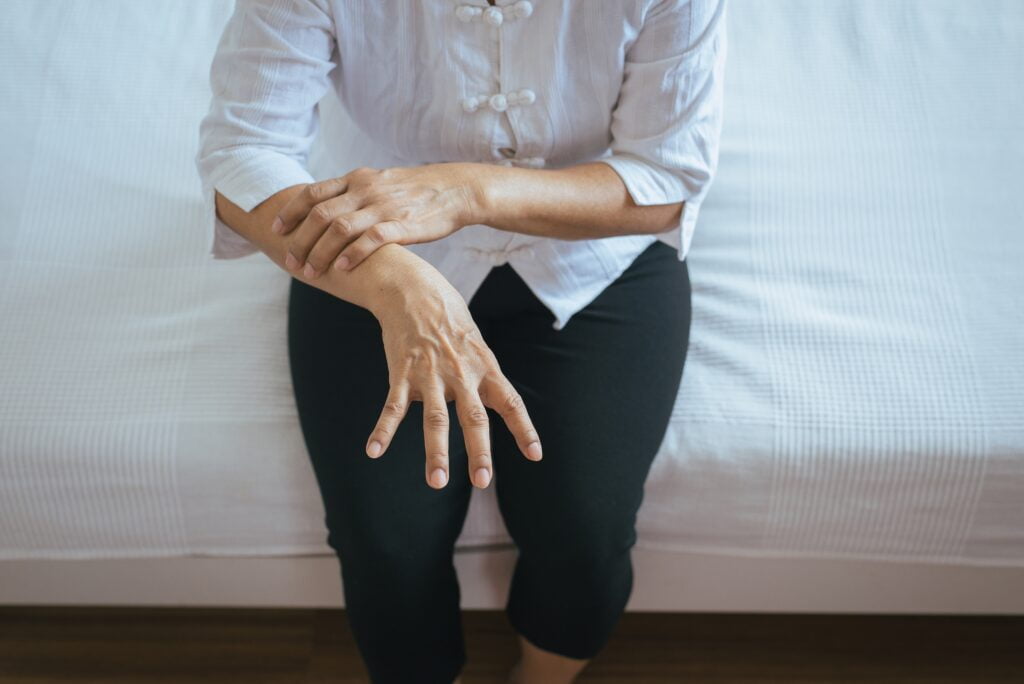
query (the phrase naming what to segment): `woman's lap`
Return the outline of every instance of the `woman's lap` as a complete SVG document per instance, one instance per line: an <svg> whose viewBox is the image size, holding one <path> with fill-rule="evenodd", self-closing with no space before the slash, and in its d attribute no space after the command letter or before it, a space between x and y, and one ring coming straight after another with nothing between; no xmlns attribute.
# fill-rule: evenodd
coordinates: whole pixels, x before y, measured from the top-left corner
<svg viewBox="0 0 1024 684"><path fill-rule="evenodd" d="M682 376L690 323L690 287L687 266L668 245L655 241L618 279L559 330L552 329L553 317L509 265L493 268L468 305L503 372L522 395L545 450L540 462L525 459L499 415L490 408L494 492L507 527L521 552L509 597L509 617L541 647L582 658L599 647L624 604L632 584L627 551L635 540L634 525L648 471L663 438ZM394 611L415 602L430 581L452 584L450 557L463 524L471 492L464 445L454 402L450 402L450 482L439 491L426 484L421 403L414 401L384 456L370 460L363 449L388 393L388 370L378 323L369 311L293 279L289 308L289 354L300 420L325 507L329 543L341 556L348 600L372 594L386 581L394 593L375 600L394 601ZM563 617L533 602L552 603L543 593L572 576L574 588L558 594L567 611L576 597L583 620L571 636L548 623ZM457 588L450 587L422 600L436 609L457 600ZM451 613L447 625L434 631L462 649ZM388 626L390 639L402 639L401 627ZM370 625L377 617L360 618L358 606L352 618ZM372 661L372 644L366 641L364 655ZM606 594L604 604L587 593ZM409 623L410 636L420 626Z"/></svg>
<svg viewBox="0 0 1024 684"><path fill-rule="evenodd" d="M527 302L526 285L506 266L486 282L470 306L504 373L522 395L545 450L540 462L525 460L499 416L490 410L496 496L503 519L520 552L505 608L515 628L542 648L576 658L590 658L599 651L623 609L633 586L629 552L636 539L635 522L649 469L661 445L680 385L690 326L690 288L686 262L679 262L673 249L657 241L637 261L561 330L552 329L553 316L531 304L519 314L506 311L491 319L487 309L503 310L506 297Z"/></svg>
<svg viewBox="0 0 1024 684"><path fill-rule="evenodd" d="M488 409L495 459L494 485L505 465L514 474L531 474L533 487L557 486L562 500L568 492L597 498L616 495L619 483L598 477L602 469L615 468L624 458L653 457L663 436L681 382L690 325L690 284L685 262L672 261L671 247L656 241L622 275L559 330L552 329L553 317L508 264L493 269L468 305L504 373L521 394L544 446L545 458L536 463L523 457L497 412ZM381 411L389 389L387 363L377 319L368 311L294 279L289 305L289 350L296 401L311 455L320 456L326 474L341 477L345 469L356 469L341 481L321 481L328 489L355 485L401 491L424 505L469 482L463 441L454 402L450 402L450 474L448 486L436 491L426 483L422 423L422 403L413 402L388 451L380 459L368 459L363 449ZM573 471L590 470L597 476L583 491L573 492L584 480L557 481L559 466L570 464ZM612 487L603 494L597 488Z"/></svg>
<svg viewBox="0 0 1024 684"><path fill-rule="evenodd" d="M552 329L553 316L532 302L519 312L509 312L501 303L509 300L530 301L526 285L507 265L492 273L469 305L504 373L522 395L545 450L541 462L525 460L497 413L490 411L495 463L494 483L504 513L511 512L514 499L539 499L545 503L515 509L516 519L505 518L508 526L521 526L525 537L544 521L548 534L568 534L576 518L630 515L639 504L643 482L664 435L681 381L690 325L688 268L666 244L657 241L590 304L574 315L562 330ZM502 314L493 318L487 313L491 305ZM558 510L558 519L539 519Z"/></svg>

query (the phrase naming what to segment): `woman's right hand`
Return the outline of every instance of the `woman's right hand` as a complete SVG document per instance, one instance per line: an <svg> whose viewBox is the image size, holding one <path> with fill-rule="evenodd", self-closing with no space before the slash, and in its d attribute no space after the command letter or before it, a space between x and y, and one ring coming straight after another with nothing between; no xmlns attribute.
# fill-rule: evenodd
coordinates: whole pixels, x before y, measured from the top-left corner
<svg viewBox="0 0 1024 684"><path fill-rule="evenodd" d="M390 389L379 419L366 444L367 455L374 459L383 454L404 417L411 401L423 401L423 425L426 459L425 475L430 486L441 488L448 482L450 414L446 403L455 400L458 419L465 439L471 483L482 489L489 484L493 472L487 406L502 417L525 457L538 462L542 457L540 441L520 395L500 369L495 356L483 339L463 297L447 280L440 276L401 288L373 309L380 323L389 369Z"/></svg>

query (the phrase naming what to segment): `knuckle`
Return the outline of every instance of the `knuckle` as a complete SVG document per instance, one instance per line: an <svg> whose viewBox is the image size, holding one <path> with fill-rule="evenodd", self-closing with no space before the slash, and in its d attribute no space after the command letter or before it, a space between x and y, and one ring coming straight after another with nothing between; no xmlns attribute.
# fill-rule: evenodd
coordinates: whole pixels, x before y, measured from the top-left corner
<svg viewBox="0 0 1024 684"><path fill-rule="evenodd" d="M462 421L465 425L473 427L479 427L489 424L489 418L485 409L481 406L474 406L465 410L462 416Z"/></svg>
<svg viewBox="0 0 1024 684"><path fill-rule="evenodd" d="M334 196L336 191L334 182L319 182L308 185L305 189L307 202L316 203L320 203Z"/></svg>
<svg viewBox="0 0 1024 684"><path fill-rule="evenodd" d="M383 407L383 412L386 416L393 417L398 417L404 415L406 408L404 402L397 400L388 400Z"/></svg>
<svg viewBox="0 0 1024 684"><path fill-rule="evenodd" d="M315 223L322 224L326 223L332 220L331 209L323 204L319 204L310 211L310 216Z"/></svg>
<svg viewBox="0 0 1024 684"><path fill-rule="evenodd" d="M364 181L375 172L375 169L369 166L360 166L351 171L350 176L355 180L360 181Z"/></svg>
<svg viewBox="0 0 1024 684"><path fill-rule="evenodd" d="M365 233L369 238L375 242L383 242L387 240L387 223L378 223L369 228Z"/></svg>
<svg viewBox="0 0 1024 684"><path fill-rule="evenodd" d="M349 220L339 217L332 220L329 226L331 231L343 237L349 235L352 229Z"/></svg>
<svg viewBox="0 0 1024 684"><path fill-rule="evenodd" d="M502 405L507 412L518 412L524 408L525 404L519 392L513 388L510 388L506 390L502 400Z"/></svg>
<svg viewBox="0 0 1024 684"><path fill-rule="evenodd" d="M435 470L439 469L445 472L444 483L439 486L444 487L447 483L449 475L449 459L447 454L435 452L427 455L425 462L426 475L428 483L433 487L435 485L433 481Z"/></svg>
<svg viewBox="0 0 1024 684"><path fill-rule="evenodd" d="M444 428L448 426L449 418L447 411L443 409L431 409L425 412L424 417L425 422L431 427L438 428Z"/></svg>

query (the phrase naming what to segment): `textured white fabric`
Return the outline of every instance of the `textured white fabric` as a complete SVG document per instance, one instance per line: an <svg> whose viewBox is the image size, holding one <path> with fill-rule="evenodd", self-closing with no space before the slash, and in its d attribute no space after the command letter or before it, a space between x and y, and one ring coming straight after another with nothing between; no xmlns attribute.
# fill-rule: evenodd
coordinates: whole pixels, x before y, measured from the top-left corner
<svg viewBox="0 0 1024 684"><path fill-rule="evenodd" d="M499 0L496 7L449 0L411 3L340 0L239 0L226 26L209 74L214 98L203 124L197 161L209 218L211 255L218 259L239 258L259 249L216 217L213 188L246 211L283 188L348 172L359 165L379 167L450 161L482 162L537 168L559 168L589 161L607 162L619 175L637 205L685 202L678 225L664 233L566 241L519 234L476 223L436 242L408 246L433 265L469 300L493 265L508 262L552 313L558 330L616 279L643 249L659 239L675 248L681 261L688 251L701 203L712 183L718 153L726 46L724 0L654 0L618 4L547 0L538 4ZM361 165L350 159L333 173L311 173L304 166L321 123L317 105L324 100L339 107L349 122L320 137L329 154L345 149L353 138L367 138L374 146Z"/></svg>
<svg viewBox="0 0 1024 684"><path fill-rule="evenodd" d="M691 344L676 410L650 475L638 522L638 547L760 555L876 558L1024 566L1024 195L1018 186L1024 171L1024 2L733 0L729 15L730 51L720 167L688 257L694 290ZM295 411L286 353L287 274L264 258L215 263L205 253L208 217L195 178L196 129L209 104L207 69L231 4L205 0L8 1L0 22L0 130L6 131L0 194L0 558L327 554L323 513ZM475 492L458 547L509 542L491 488ZM357 138L338 151L314 147L311 168L361 159L373 143ZM348 124L325 109L325 126Z"/></svg>

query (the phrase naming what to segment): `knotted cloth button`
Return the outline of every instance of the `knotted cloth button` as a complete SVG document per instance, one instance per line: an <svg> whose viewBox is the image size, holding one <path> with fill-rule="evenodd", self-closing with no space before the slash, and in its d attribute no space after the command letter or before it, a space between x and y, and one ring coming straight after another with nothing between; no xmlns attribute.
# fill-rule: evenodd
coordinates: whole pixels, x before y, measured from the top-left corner
<svg viewBox="0 0 1024 684"><path fill-rule="evenodd" d="M504 15L500 8L492 6L483 12L483 16L486 22L491 25L497 27L503 23Z"/></svg>
<svg viewBox="0 0 1024 684"><path fill-rule="evenodd" d="M533 103L537 99L533 91L529 89L522 89L507 94L507 103L510 105L528 105Z"/></svg>
<svg viewBox="0 0 1024 684"><path fill-rule="evenodd" d="M471 113L475 112L483 102L487 100L486 96L470 96L462 99L461 102L463 108L466 112Z"/></svg>
<svg viewBox="0 0 1024 684"><path fill-rule="evenodd" d="M500 93L491 96L488 101L491 108L499 112L505 111L509 105L508 100L504 94Z"/></svg>
<svg viewBox="0 0 1024 684"><path fill-rule="evenodd" d="M492 6L485 9L478 6L464 4L457 7L455 11L457 18L463 22L469 22L478 17L495 27L500 27L506 19L513 19L526 18L532 15L534 5L528 0L520 0L514 4L502 7Z"/></svg>
<svg viewBox="0 0 1024 684"><path fill-rule="evenodd" d="M509 7L505 8L514 18L526 18L532 15L533 7L532 3L527 0L520 0Z"/></svg>
<svg viewBox="0 0 1024 684"><path fill-rule="evenodd" d="M488 261L495 266L502 265L508 261L508 253L500 249L486 249L478 247L470 246L466 248L475 254L477 258Z"/></svg>
<svg viewBox="0 0 1024 684"><path fill-rule="evenodd" d="M469 22L475 17L481 15L483 11L481 8L470 5L460 5L456 10L456 14L459 19L464 22Z"/></svg>
<svg viewBox="0 0 1024 684"><path fill-rule="evenodd" d="M528 105L534 103L536 99L535 92L527 88L518 91L514 94L517 104Z"/></svg>
<svg viewBox="0 0 1024 684"><path fill-rule="evenodd" d="M460 101L463 108L467 113L473 113L482 105L486 103L495 111L504 112L511 106L532 104L537 98L531 89L522 89L508 93L497 93L489 95L485 94L464 97Z"/></svg>

